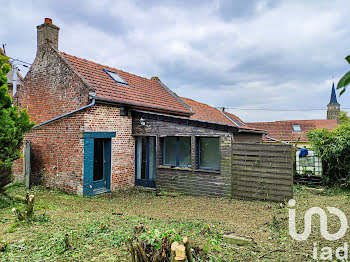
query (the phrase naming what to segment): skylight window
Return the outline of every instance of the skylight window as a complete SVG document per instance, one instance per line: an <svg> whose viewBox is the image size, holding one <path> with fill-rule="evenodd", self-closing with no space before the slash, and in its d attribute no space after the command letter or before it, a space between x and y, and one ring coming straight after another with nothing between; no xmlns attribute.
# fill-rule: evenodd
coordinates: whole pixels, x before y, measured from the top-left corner
<svg viewBox="0 0 350 262"><path fill-rule="evenodd" d="M118 83L119 83L123 84L128 85L126 81L115 72L109 71L104 69L104 70L112 79Z"/></svg>
<svg viewBox="0 0 350 262"><path fill-rule="evenodd" d="M300 125L293 125L293 131L296 132L302 132Z"/></svg>

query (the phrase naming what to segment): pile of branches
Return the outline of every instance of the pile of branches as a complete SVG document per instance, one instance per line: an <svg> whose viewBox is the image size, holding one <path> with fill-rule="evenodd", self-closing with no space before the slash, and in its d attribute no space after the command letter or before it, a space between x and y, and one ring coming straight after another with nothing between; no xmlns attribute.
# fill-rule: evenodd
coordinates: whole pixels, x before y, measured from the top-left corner
<svg viewBox="0 0 350 262"><path fill-rule="evenodd" d="M183 241L179 242L175 242L171 243L171 241L167 236L161 240L161 246L157 251L153 245L148 243L147 240L140 240L138 235L144 231L143 225L134 228L135 238L129 239L127 244L131 257L131 262L168 262L183 261L194 262L193 256L191 250L187 236L183 238Z"/></svg>

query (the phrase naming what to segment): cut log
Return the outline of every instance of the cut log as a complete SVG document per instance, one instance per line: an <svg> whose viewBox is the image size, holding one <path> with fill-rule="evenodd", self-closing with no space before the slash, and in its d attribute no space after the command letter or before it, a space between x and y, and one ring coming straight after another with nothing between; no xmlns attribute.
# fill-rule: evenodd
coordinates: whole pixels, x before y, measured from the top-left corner
<svg viewBox="0 0 350 262"><path fill-rule="evenodd" d="M140 253L143 260L143 262L149 262L149 261L145 252L143 248L139 242L137 242L136 245Z"/></svg>
<svg viewBox="0 0 350 262"><path fill-rule="evenodd" d="M224 234L223 236L223 240L227 243L229 243L239 245L247 245L252 243L253 242L252 239L245 237L236 235L236 234L231 233L229 234Z"/></svg>
<svg viewBox="0 0 350 262"><path fill-rule="evenodd" d="M193 255L192 257L191 249L188 238L186 237L184 237L183 240L184 246L185 244L186 254L188 262L194 262Z"/></svg>
<svg viewBox="0 0 350 262"><path fill-rule="evenodd" d="M176 249L179 244L178 242L173 242L171 245L171 262L175 262L176 261L175 259L176 253Z"/></svg>
<svg viewBox="0 0 350 262"><path fill-rule="evenodd" d="M29 195L28 197L26 211L27 220L29 218L30 220L33 216L34 212L34 199L35 199L34 195Z"/></svg>
<svg viewBox="0 0 350 262"><path fill-rule="evenodd" d="M129 249L131 256L131 261L134 262L135 262L135 250L133 246L133 243L131 239L128 240L129 245Z"/></svg>
<svg viewBox="0 0 350 262"><path fill-rule="evenodd" d="M72 247L69 240L69 235L67 234L65 234L65 250L67 251L72 249Z"/></svg>
<svg viewBox="0 0 350 262"><path fill-rule="evenodd" d="M23 197L18 195L12 195L6 192L7 191L2 191L1 193L5 196L14 201L18 201L21 202L25 204L27 202L26 198Z"/></svg>
<svg viewBox="0 0 350 262"><path fill-rule="evenodd" d="M176 253L175 261L186 261L186 249L183 243L180 243L176 248L175 254Z"/></svg>
<svg viewBox="0 0 350 262"><path fill-rule="evenodd" d="M18 220L21 221L25 220L25 216L15 208L12 208L12 212L16 214L14 215L16 215Z"/></svg>

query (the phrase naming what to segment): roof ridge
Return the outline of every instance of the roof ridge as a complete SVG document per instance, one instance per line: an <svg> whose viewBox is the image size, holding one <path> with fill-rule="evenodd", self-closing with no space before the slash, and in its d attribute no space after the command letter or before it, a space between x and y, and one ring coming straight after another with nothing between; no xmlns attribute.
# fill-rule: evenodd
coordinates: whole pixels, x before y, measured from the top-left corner
<svg viewBox="0 0 350 262"><path fill-rule="evenodd" d="M221 113L233 123L237 126L239 127L241 126L237 124L231 117L226 114L226 112L219 110Z"/></svg>
<svg viewBox="0 0 350 262"><path fill-rule="evenodd" d="M332 121L336 119L305 119L307 120L303 119L305 120L281 120L271 121L255 122L245 122L246 124L259 123L270 123L287 122L293 122L310 121Z"/></svg>
<svg viewBox="0 0 350 262"><path fill-rule="evenodd" d="M202 104L206 106L214 109L219 111L221 111L216 108L205 103L197 101L193 99L184 97L180 97L183 99L187 99L197 103Z"/></svg>
<svg viewBox="0 0 350 262"><path fill-rule="evenodd" d="M136 74L125 71L124 70L113 67L99 63L92 60L76 56L72 55L62 51L59 51L59 52L64 54L70 56L87 61L88 62L89 62L102 66L102 67L106 67L120 71L122 71L124 73L128 74L145 79L150 81L154 81L154 80L138 75L136 75Z"/></svg>

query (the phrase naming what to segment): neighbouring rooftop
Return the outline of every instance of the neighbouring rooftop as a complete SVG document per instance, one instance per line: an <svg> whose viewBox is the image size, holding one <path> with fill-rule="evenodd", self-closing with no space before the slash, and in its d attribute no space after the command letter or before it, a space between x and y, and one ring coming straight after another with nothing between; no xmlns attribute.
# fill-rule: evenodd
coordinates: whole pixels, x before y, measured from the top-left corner
<svg viewBox="0 0 350 262"><path fill-rule="evenodd" d="M264 130L268 133L264 138L265 141L271 140L267 137L282 141L296 141L300 137L300 142L307 142L308 140L306 134L310 131L314 129L320 129L324 128L330 130L331 130L337 127L337 120L332 119L330 120L289 120L285 121L265 122L254 122L246 123L247 126Z"/></svg>

